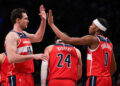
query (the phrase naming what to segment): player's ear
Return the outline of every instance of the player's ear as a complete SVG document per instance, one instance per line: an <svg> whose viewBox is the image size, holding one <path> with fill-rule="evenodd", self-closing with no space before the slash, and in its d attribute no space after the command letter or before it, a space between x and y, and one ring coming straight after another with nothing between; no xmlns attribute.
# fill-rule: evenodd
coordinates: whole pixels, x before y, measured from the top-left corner
<svg viewBox="0 0 120 86"><path fill-rule="evenodd" d="M20 20L20 18L16 18L16 22L19 22Z"/></svg>

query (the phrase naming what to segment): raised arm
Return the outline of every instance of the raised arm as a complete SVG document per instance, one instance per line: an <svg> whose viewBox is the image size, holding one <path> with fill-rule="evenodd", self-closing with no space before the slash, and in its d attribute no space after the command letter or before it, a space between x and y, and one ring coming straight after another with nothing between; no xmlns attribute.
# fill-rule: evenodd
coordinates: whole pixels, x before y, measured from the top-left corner
<svg viewBox="0 0 120 86"><path fill-rule="evenodd" d="M117 68L115 58L114 53L112 53L111 66L111 76L116 72Z"/></svg>
<svg viewBox="0 0 120 86"><path fill-rule="evenodd" d="M14 62L14 63L26 61L32 59L36 59L36 60L40 59L43 60L47 60L46 55L42 54L37 54L25 55L21 55L17 54L17 42L19 38L17 34L13 32L12 32L8 33L8 35L6 37L6 42L5 40L6 45L6 49L8 60L11 64L12 63ZM27 48L26 49L27 51Z"/></svg>
<svg viewBox="0 0 120 86"><path fill-rule="evenodd" d="M81 57L81 53L77 48L76 51L78 56L78 60L77 71L77 79L79 80L82 76L82 62Z"/></svg>
<svg viewBox="0 0 120 86"><path fill-rule="evenodd" d="M52 10L49 10L48 19L48 23L49 25L57 36L64 42L69 44L76 45L91 45L92 43L96 43L96 40L98 43L98 39L97 38L90 35L85 36L81 37L70 37L65 34L58 29L58 28L54 23L53 19Z"/></svg>
<svg viewBox="0 0 120 86"><path fill-rule="evenodd" d="M24 32L30 39L32 43L37 42L41 42L43 38L46 26L46 14L45 9L43 5L41 5L39 11L40 9L40 14L39 14L41 18L41 23L36 33L34 34L30 34L24 31Z"/></svg>
<svg viewBox="0 0 120 86"><path fill-rule="evenodd" d="M48 61L42 61L41 70L41 86L46 86L47 75L48 67ZM44 54L46 54L49 59L49 54L52 48L52 46L49 46L45 49Z"/></svg>

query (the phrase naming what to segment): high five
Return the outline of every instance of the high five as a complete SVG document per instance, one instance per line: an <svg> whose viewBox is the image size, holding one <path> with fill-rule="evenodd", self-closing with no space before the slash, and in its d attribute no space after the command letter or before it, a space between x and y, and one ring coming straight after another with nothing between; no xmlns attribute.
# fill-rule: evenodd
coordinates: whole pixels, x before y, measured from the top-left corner
<svg viewBox="0 0 120 86"><path fill-rule="evenodd" d="M89 33L91 35L87 35L82 37L70 37L63 33L58 29L54 23L53 19L52 10L49 10L48 19L48 23L49 25L57 36L64 42L67 43L74 45L88 45L87 54L87 73L88 79L86 85L87 86L93 86L91 85L98 86L110 86L112 85L111 76L115 73L116 69L116 64L114 55L113 50L113 46L111 42L108 38L103 36L103 33L108 29L108 25L107 21L103 18L98 18L94 20L93 21L91 25L90 24Z"/></svg>

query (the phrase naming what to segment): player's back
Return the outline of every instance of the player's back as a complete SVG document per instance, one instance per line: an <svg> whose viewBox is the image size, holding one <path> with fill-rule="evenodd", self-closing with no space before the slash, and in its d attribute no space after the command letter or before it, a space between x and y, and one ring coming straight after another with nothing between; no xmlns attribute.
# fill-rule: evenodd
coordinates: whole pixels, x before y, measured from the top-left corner
<svg viewBox="0 0 120 86"><path fill-rule="evenodd" d="M63 44L57 44L53 45L52 49L49 55L49 73L48 80L55 79L66 79L75 80L76 82L77 78L77 71L78 57L76 52L75 47L71 46L73 45Z"/></svg>
<svg viewBox="0 0 120 86"><path fill-rule="evenodd" d="M87 55L87 76L110 76L110 70L111 60L113 49L113 47L111 41L109 39L102 36L97 36L98 39L100 44L99 45L95 50L92 50L88 48Z"/></svg>

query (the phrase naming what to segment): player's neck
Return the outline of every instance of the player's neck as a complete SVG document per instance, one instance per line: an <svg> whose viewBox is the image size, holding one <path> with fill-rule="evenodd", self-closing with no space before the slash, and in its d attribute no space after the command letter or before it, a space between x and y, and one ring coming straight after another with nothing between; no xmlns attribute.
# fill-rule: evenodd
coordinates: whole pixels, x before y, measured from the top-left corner
<svg viewBox="0 0 120 86"><path fill-rule="evenodd" d="M94 35L94 36L101 35L103 36L104 35L98 32L97 31Z"/></svg>
<svg viewBox="0 0 120 86"><path fill-rule="evenodd" d="M17 24L14 24L13 29L14 31L18 32L22 32L23 31L21 27Z"/></svg>

